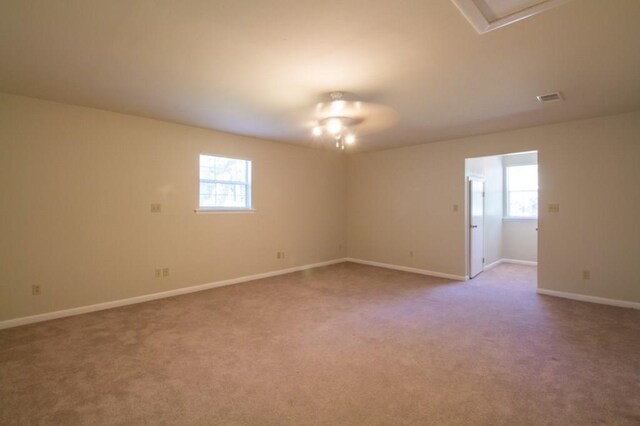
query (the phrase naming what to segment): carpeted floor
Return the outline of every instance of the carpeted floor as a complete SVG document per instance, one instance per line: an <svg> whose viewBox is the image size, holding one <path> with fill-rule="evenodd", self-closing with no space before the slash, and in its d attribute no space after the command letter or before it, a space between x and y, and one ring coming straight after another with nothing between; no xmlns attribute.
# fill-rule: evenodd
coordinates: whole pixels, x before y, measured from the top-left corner
<svg viewBox="0 0 640 426"><path fill-rule="evenodd" d="M346 263L152 302L0 331L0 424L98 424L371 425L460 424L483 425L529 425L640 424L640 311L539 296L535 292L535 267L502 265L468 282L456 282L356 264Z"/></svg>

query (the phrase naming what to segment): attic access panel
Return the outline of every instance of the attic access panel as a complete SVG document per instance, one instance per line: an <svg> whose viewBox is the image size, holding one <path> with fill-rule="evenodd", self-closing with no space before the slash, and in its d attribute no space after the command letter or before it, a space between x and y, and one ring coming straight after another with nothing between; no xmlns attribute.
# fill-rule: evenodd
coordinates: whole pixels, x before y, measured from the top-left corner
<svg viewBox="0 0 640 426"><path fill-rule="evenodd" d="M482 34L532 16L539 13L559 6L572 0L452 0L453 2L479 34Z"/></svg>

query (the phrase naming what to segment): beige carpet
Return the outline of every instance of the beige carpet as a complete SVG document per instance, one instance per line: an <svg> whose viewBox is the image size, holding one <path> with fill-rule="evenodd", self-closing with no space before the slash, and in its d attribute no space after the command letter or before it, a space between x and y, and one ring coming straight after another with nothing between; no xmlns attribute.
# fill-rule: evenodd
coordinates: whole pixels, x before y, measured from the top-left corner
<svg viewBox="0 0 640 426"><path fill-rule="evenodd" d="M0 424L98 424L377 425L427 424L526 425L640 424L640 311L558 299L535 294L535 267L500 266L466 283L456 282L347 263L163 300L0 331Z"/></svg>

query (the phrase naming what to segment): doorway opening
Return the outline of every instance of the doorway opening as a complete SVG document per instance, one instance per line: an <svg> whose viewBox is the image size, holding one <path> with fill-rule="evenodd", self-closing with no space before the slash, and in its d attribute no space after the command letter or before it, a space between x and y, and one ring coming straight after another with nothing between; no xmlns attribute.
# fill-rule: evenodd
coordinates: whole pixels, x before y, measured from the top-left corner
<svg viewBox="0 0 640 426"><path fill-rule="evenodd" d="M465 181L466 275L471 279L501 264L507 263L538 266L538 151L531 151L465 159Z"/></svg>

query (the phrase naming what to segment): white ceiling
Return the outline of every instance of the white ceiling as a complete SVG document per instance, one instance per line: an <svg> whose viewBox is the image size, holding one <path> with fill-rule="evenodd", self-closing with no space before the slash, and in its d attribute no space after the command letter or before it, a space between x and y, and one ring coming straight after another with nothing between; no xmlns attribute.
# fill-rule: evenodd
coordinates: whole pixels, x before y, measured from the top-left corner
<svg viewBox="0 0 640 426"><path fill-rule="evenodd" d="M640 109L640 0L578 0L479 36L450 0L280 0L126 0L1 0L0 5L0 91L121 112L281 141L317 146L309 134L314 105L322 94L336 90L354 93L366 101L382 104L398 112L398 124L377 134L363 136L357 146L359 150L380 149ZM557 90L562 91L565 101L541 105L534 96Z"/></svg>

